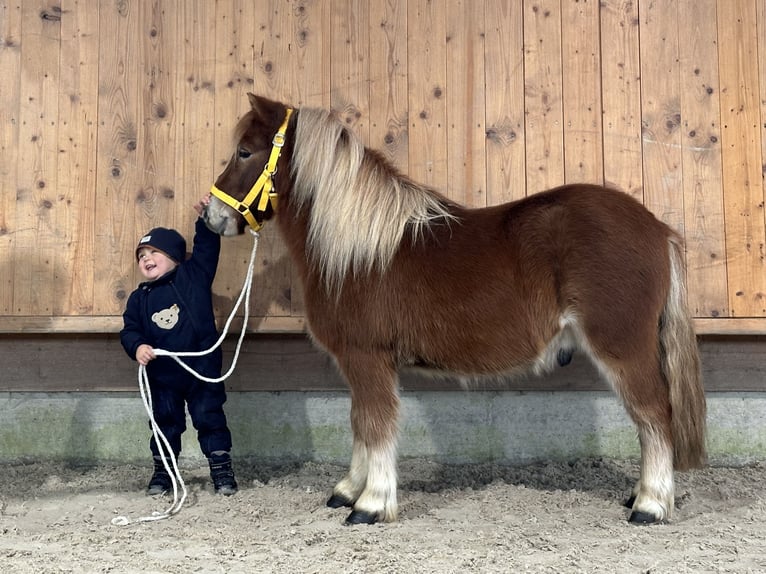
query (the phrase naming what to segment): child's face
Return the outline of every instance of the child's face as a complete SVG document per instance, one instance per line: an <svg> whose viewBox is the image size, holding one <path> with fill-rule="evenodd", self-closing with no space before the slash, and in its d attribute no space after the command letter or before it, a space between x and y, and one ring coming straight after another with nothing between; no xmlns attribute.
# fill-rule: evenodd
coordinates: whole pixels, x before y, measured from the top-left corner
<svg viewBox="0 0 766 574"><path fill-rule="evenodd" d="M141 273L147 280L154 280L162 276L176 267L177 263L162 252L150 246L146 246L138 250L138 266Z"/></svg>

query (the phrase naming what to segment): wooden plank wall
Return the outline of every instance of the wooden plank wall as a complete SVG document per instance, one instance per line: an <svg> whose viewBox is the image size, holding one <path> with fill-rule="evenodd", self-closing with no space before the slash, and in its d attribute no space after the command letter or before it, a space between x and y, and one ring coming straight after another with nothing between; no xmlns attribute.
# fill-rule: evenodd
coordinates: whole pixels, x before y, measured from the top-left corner
<svg viewBox="0 0 766 574"><path fill-rule="evenodd" d="M252 91L301 106L331 107L372 146L381 150L404 171L470 206L485 206L514 199L566 182L586 181L613 185L636 197L687 238L689 299L701 333L765 333L766 293L763 165L766 161L766 9L762 0L401 0L216 0L0 0L0 186L0 332L117 332L126 298L138 281L132 254L137 237L154 225L174 226L190 237L195 214L191 206L206 191L231 154L233 125L247 108L246 92ZM266 226L260 241L252 328L258 332L302 331L301 287L273 226ZM218 315L226 315L240 291L250 247L249 236L226 241L215 290Z"/></svg>
<svg viewBox="0 0 766 574"><path fill-rule="evenodd" d="M73 334L0 334L0 356L3 366L3 375L0 379L0 393L27 392L137 392L136 363L129 360L121 348L117 334L89 333ZM255 334L247 335L239 355L236 369L225 382L227 391L250 392L317 391L347 391L348 387L330 356L319 350L302 334ZM700 336L703 383L707 392L763 392L763 366L766 362L766 341L763 336ZM572 363L543 377L526 377L484 380L471 390L483 391L610 391L609 386L582 353L575 353ZM401 374L400 387L406 391L466 391L457 379L431 377L404 370ZM230 365L235 351L233 340L224 342L224 366Z"/></svg>

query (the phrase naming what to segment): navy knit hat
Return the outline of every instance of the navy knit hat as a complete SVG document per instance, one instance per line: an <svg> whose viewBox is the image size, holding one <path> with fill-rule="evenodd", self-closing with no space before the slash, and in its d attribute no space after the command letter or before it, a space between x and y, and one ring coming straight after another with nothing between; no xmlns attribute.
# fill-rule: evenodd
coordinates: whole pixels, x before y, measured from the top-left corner
<svg viewBox="0 0 766 574"><path fill-rule="evenodd" d="M152 247L164 253L178 263L184 262L186 255L186 240L175 230L162 227L158 227L151 230L139 240L136 250L136 258L138 258L138 250L145 247Z"/></svg>

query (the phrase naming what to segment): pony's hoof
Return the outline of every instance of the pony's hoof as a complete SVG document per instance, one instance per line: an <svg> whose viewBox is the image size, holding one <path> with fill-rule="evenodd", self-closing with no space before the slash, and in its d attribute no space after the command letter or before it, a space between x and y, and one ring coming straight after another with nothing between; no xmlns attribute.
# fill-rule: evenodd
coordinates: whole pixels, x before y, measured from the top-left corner
<svg viewBox="0 0 766 574"><path fill-rule="evenodd" d="M633 506L635 502L636 498L635 496L632 496L623 502L623 506L627 508L632 509Z"/></svg>
<svg viewBox="0 0 766 574"><path fill-rule="evenodd" d="M557 361L559 365L563 367L567 365L572 361L573 351L566 349L559 349L557 355Z"/></svg>
<svg viewBox="0 0 766 574"><path fill-rule="evenodd" d="M353 507L353 502L339 495L333 494L326 503L327 507L335 509L343 507Z"/></svg>
<svg viewBox="0 0 766 574"><path fill-rule="evenodd" d="M354 510L350 513L345 522L344 525L373 524L377 522L377 514L372 514L367 512Z"/></svg>
<svg viewBox="0 0 766 574"><path fill-rule="evenodd" d="M629 518L629 522L634 524L641 525L646 525L661 522L655 515L649 513L638 511L633 511Z"/></svg>

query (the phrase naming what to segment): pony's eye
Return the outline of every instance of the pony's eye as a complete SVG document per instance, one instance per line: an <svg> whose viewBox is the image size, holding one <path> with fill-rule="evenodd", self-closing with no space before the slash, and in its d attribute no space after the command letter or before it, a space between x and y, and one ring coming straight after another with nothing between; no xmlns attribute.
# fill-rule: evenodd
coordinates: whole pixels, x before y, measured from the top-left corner
<svg viewBox="0 0 766 574"><path fill-rule="evenodd" d="M238 147L238 157L241 159L247 159L252 155L251 152L246 149L242 147Z"/></svg>

